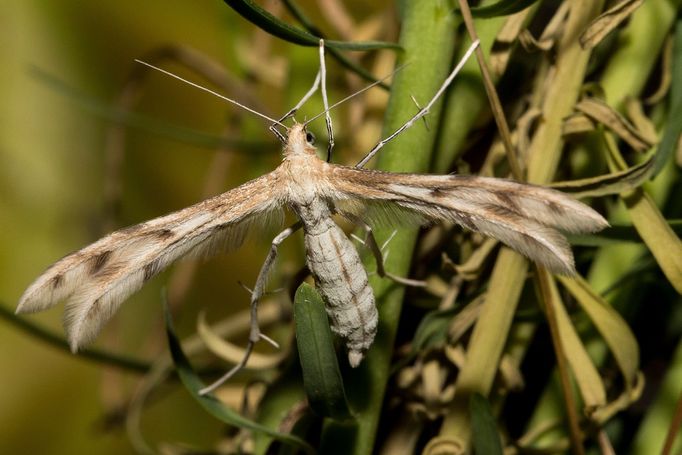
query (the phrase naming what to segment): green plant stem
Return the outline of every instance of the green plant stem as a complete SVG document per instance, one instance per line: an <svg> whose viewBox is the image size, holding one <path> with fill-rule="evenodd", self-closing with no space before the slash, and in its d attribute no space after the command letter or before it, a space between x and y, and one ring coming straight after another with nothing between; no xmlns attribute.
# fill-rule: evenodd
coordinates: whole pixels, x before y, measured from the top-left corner
<svg viewBox="0 0 682 455"><path fill-rule="evenodd" d="M385 118L384 137L395 130L417 112L411 97L424 104L431 98L447 75L450 67L454 45L453 15L447 1L411 0L403 2L400 44L405 51L398 64L408 63L395 77ZM354 430L339 423L327 420L323 429L321 450L325 453L373 454L376 435L386 386L390 371L390 363L405 289L375 276L371 280L379 311L379 331L373 345L360 367L348 374L346 378L347 391L358 423ZM425 172L428 168L435 139L441 107L441 102L434 104L429 117L430 128L426 129L423 124L417 124L383 149L376 167L384 170L407 172ZM416 230L400 230L389 245L390 253L386 260L386 269L396 274L404 275L408 272L416 234ZM392 232L385 230L375 233L380 243ZM372 271L375 266L369 259L366 266Z"/></svg>
<svg viewBox="0 0 682 455"><path fill-rule="evenodd" d="M471 427L467 406L470 394L477 392L485 396L489 394L497 370L497 366L504 347L526 274L527 262L522 256L506 248L502 248L494 268L485 303L473 332L467 353L467 361L457 378L456 395L441 427L440 438L434 441L432 447L447 441L465 451L469 445ZM559 161L563 144L561 125L565 117L572 111L572 107L578 97L585 74L590 53L583 50L578 43L579 34L601 9L603 1L577 2L573 4L558 49L555 75L546 93L543 108L544 120L531 142L528 165L528 180L535 183L547 183L552 179Z"/></svg>

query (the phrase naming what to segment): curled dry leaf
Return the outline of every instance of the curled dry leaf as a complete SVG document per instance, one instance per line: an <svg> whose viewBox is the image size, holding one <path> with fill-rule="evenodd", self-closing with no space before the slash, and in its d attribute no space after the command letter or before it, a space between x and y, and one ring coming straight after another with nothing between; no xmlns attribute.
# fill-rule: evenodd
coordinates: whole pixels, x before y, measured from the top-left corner
<svg viewBox="0 0 682 455"><path fill-rule="evenodd" d="M596 123L583 113L574 113L564 119L562 126L562 136L566 137L568 136L582 134L594 131L596 128Z"/></svg>
<svg viewBox="0 0 682 455"><path fill-rule="evenodd" d="M457 264L451 261L449 263L445 262L444 265L449 265L463 279L469 281L478 278L486 261L499 242L494 239L489 238L484 240L482 244L476 248L466 261L460 264Z"/></svg>
<svg viewBox="0 0 682 455"><path fill-rule="evenodd" d="M491 72L496 79L503 74L506 69L516 41L532 15L533 8L528 8L509 16L495 38L495 43L490 51L489 64Z"/></svg>
<svg viewBox="0 0 682 455"><path fill-rule="evenodd" d="M220 335L206 322L205 313L200 312L197 322L197 331L198 335L204 342L209 350L218 357L233 364L237 364L244 358L244 348L233 344L227 341ZM284 349L273 355L269 355L258 353L251 354L245 368L253 370L261 370L275 368L284 359L289 355L289 349Z"/></svg>
<svg viewBox="0 0 682 455"><path fill-rule="evenodd" d="M643 152L649 149L653 144L646 135L641 132L625 118L610 106L604 102L595 98L584 98L575 105L576 110L583 113L592 119L602 124L608 128L637 151Z"/></svg>
<svg viewBox="0 0 682 455"><path fill-rule="evenodd" d="M653 144L657 144L659 141L659 137L654 124L646 115L641 102L639 99L632 97L628 97L625 101L625 109L628 117L632 122L637 130L648 143Z"/></svg>
<svg viewBox="0 0 682 455"><path fill-rule="evenodd" d="M583 49L590 49L596 46L614 29L623 21L629 17L635 10L641 6L644 0L624 0L606 11L593 20L586 30L580 35L580 43Z"/></svg>
<svg viewBox="0 0 682 455"><path fill-rule="evenodd" d="M543 39L541 38L537 39L527 30L523 30L519 36L519 41L526 51L531 52L542 51L546 52L550 50L554 45L554 39Z"/></svg>
<svg viewBox="0 0 682 455"><path fill-rule="evenodd" d="M652 174L655 155L652 155L648 160L624 170L589 178L552 183L552 187L571 194L577 198L604 196L614 194L620 194L624 192L638 187L648 179Z"/></svg>

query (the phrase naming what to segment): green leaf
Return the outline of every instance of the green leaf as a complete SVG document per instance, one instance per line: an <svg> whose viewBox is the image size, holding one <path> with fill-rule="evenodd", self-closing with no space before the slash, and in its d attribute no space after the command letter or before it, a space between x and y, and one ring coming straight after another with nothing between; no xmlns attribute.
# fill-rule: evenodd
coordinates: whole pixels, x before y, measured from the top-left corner
<svg viewBox="0 0 682 455"><path fill-rule="evenodd" d="M503 454L502 446L495 418L492 413L492 411L487 399L480 394L475 393L470 397L469 404L469 408L471 416L472 428L472 441L474 452L478 455L490 455Z"/></svg>
<svg viewBox="0 0 682 455"><path fill-rule="evenodd" d="M440 346L446 342L448 332L448 328L455 314L462 309L456 308L444 310L435 310L430 312L424 316L416 330L412 343L412 348L414 352L418 352L427 349Z"/></svg>
<svg viewBox="0 0 682 455"><path fill-rule="evenodd" d="M487 6L471 7L470 9L471 13L474 18L488 18L511 15L529 7L538 0L502 0L498 2Z"/></svg>
<svg viewBox="0 0 682 455"><path fill-rule="evenodd" d="M287 24L271 14L251 0L224 0L226 4L247 20L251 22L263 30L273 35L286 41L305 46L318 46L320 37L311 34L305 31ZM358 51L390 48L395 49L400 49L400 46L394 43L374 41L356 42L351 42L331 40L325 40L326 47L332 48Z"/></svg>
<svg viewBox="0 0 682 455"><path fill-rule="evenodd" d="M361 66L346 57L338 50L332 47L327 48L328 53L338 61L341 65L354 72L361 77L366 80L373 83L378 80L369 72ZM294 2L293 0L283 0L283 3L289 11L309 32L326 40L324 35ZM377 85L385 89L389 89L388 85L382 82Z"/></svg>
<svg viewBox="0 0 682 455"><path fill-rule="evenodd" d="M256 422L271 428L279 428L283 425L289 427L292 411L299 408L306 400L299 366L291 362L273 382L268 384L267 390L259 402L255 418ZM311 425L319 420L308 406L296 415L296 422L291 428L290 433L305 438ZM263 433L256 433L252 436L254 440L253 455L263 455L272 453L273 438ZM289 453L293 455L298 452L296 447L279 444L279 454Z"/></svg>
<svg viewBox="0 0 682 455"><path fill-rule="evenodd" d="M24 318L18 316L11 310L4 303L0 302L0 318L4 319L16 327L33 336L71 355L70 345L63 336L58 335L31 322ZM119 354L95 348L88 348L79 350L78 357L131 372L143 374L148 374L151 367L151 364L141 360L123 356Z"/></svg>
<svg viewBox="0 0 682 455"><path fill-rule="evenodd" d="M205 386L191 366L182 349L181 345L174 332L171 315L168 307L164 302L164 309L169 347L176 370L181 381L192 397L210 414L226 424L267 434L285 443L299 447L307 453L315 454L314 448L302 439L288 434L281 433L244 417L235 411L226 406L212 395L200 395L199 391Z"/></svg>
<svg viewBox="0 0 682 455"><path fill-rule="evenodd" d="M579 337L576 329L568 313L560 295L555 280L547 276L548 293L544 297L547 307L552 307L555 317L558 340L560 348L569 364L583 400L584 412L589 415L606 404L606 388L597 368L588 353L585 345Z"/></svg>
<svg viewBox="0 0 682 455"><path fill-rule="evenodd" d="M653 199L649 194L639 188L621 196L627 208L633 224L655 259L668 280L677 291L682 294L682 242L670 226Z"/></svg>
<svg viewBox="0 0 682 455"><path fill-rule="evenodd" d="M613 225L606 229L597 233L581 235L575 234L568 234L567 236L571 245L582 246L601 246L617 242L624 242L643 243L642 239L635 227L632 225L619 224L621 225ZM667 223L677 236L682 236L682 220L678 219L666 220Z"/></svg>
<svg viewBox="0 0 682 455"><path fill-rule="evenodd" d="M560 281L573 296L590 318L610 349L623 376L627 388L633 388L639 365L639 347L635 336L625 320L609 303L596 293L585 279L579 276L572 277L556 276Z"/></svg>
<svg viewBox="0 0 682 455"><path fill-rule="evenodd" d="M625 170L589 178L555 183L551 184L551 187L570 194L577 198L586 197L595 197L621 193L638 187L646 181L651 175L655 159L655 155L647 160L637 165L631 167Z"/></svg>
<svg viewBox="0 0 682 455"><path fill-rule="evenodd" d="M566 288L575 298L593 323L605 341L619 368L624 380L624 391L615 398L610 398L609 402L587 411L592 421L597 422L605 422L616 413L638 400L641 395L643 387L643 377L639 369L639 348L636 337L626 322L614 308L592 289L588 282L579 276L569 278L560 276L558 278Z"/></svg>
<svg viewBox="0 0 682 455"><path fill-rule="evenodd" d="M674 153L678 146L682 132L682 122L678 119L682 119L682 20L677 22L673 48L673 61L671 93L671 104L667 123L660 142L654 165L653 176L656 176L662 169Z"/></svg>
<svg viewBox="0 0 682 455"><path fill-rule="evenodd" d="M303 375L304 385L310 406L319 415L339 420L346 420L352 416L348 405L341 375L333 343L333 339L323 301L315 289L309 285L303 282L296 292L294 303L294 316L298 349Z"/></svg>

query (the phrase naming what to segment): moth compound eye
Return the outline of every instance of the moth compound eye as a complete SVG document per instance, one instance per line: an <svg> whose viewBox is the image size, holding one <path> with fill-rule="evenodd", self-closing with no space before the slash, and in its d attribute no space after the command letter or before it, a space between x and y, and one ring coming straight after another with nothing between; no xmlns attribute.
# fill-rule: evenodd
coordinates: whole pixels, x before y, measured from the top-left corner
<svg viewBox="0 0 682 455"><path fill-rule="evenodd" d="M313 145L315 144L315 139L316 141L315 135L311 132L307 132L306 135L306 140L308 144Z"/></svg>

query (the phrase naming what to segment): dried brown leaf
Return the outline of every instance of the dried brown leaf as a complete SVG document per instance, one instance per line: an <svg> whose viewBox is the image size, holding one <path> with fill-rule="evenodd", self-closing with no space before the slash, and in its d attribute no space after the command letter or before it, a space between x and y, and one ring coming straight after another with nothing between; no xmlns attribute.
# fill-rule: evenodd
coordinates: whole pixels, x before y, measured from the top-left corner
<svg viewBox="0 0 682 455"><path fill-rule="evenodd" d="M519 36L519 41L526 51L531 52L542 51L546 52L550 50L554 45L554 39L537 39L527 30L523 30Z"/></svg>
<svg viewBox="0 0 682 455"><path fill-rule="evenodd" d="M219 357L233 364L237 364L244 358L244 348L233 344L225 340L210 327L206 321L204 312L199 314L197 325L197 331L198 335L204 342L209 350ZM289 354L288 349L284 349L274 355L268 355L257 353L252 353L245 368L255 370L274 368Z"/></svg>
<svg viewBox="0 0 682 455"><path fill-rule="evenodd" d="M577 198L590 197L596 197L614 194L619 194L638 187L648 179L653 169L654 158L653 156L644 162L624 170L594 177L576 180L560 182L555 182L551 186L562 191L570 194Z"/></svg>
<svg viewBox="0 0 682 455"><path fill-rule="evenodd" d="M528 19L531 15L533 8L528 8L508 17L495 38L495 43L491 50L489 61L491 72L497 77L504 73L510 58L515 43L527 23Z"/></svg>
<svg viewBox="0 0 682 455"><path fill-rule="evenodd" d="M596 18L580 36L580 43L583 49L590 49L596 46L614 29L623 21L629 17L645 0L624 0L606 11Z"/></svg>
<svg viewBox="0 0 682 455"><path fill-rule="evenodd" d="M587 133L595 130L597 124L584 114L580 113L574 113L564 119L562 126L562 136L567 136Z"/></svg>
<svg viewBox="0 0 682 455"><path fill-rule="evenodd" d="M575 105L576 110L583 113L592 119L602 124L608 128L637 151L642 152L646 151L653 145L648 138L626 119L609 105L602 101L595 98L584 98Z"/></svg>
<svg viewBox="0 0 682 455"><path fill-rule="evenodd" d="M648 118L644 112L642 104L640 100L629 96L625 101L625 108L628 118L630 119L637 130L648 143L655 144L659 142L659 138L654 125L652 121Z"/></svg>

